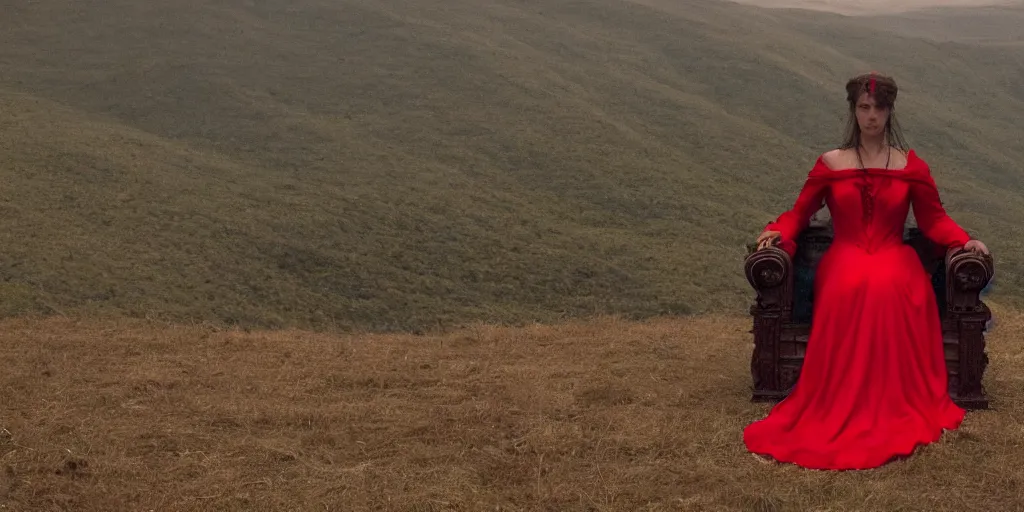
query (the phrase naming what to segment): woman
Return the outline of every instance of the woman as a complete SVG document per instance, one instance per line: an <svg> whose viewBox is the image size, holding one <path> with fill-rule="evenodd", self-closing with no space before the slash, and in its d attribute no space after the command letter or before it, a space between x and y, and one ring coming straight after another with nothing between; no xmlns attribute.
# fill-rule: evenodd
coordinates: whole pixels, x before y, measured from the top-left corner
<svg viewBox="0 0 1024 512"><path fill-rule="evenodd" d="M816 269L814 317L801 375L789 396L773 408L768 416L744 429L745 446L754 454L815 469L866 469L880 466L894 458L910 455L917 446L937 441L944 429L956 429L966 413L952 402L948 394L940 321L933 288L915 250L903 243L904 226L911 204L918 225L926 237L941 245L989 253L984 244L972 238L945 213L927 164L905 145L892 112L898 89L892 78L872 73L851 79L846 87L851 118L845 144L818 157L793 208L768 225L757 241L760 248L775 244L793 256L797 236L824 201L831 211L835 238Z"/></svg>

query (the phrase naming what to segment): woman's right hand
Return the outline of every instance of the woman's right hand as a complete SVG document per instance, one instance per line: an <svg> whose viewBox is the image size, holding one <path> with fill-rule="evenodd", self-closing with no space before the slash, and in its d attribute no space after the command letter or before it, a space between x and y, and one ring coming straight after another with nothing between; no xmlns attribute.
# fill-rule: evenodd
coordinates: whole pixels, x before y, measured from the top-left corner
<svg viewBox="0 0 1024 512"><path fill-rule="evenodd" d="M781 232L777 231L767 230L760 235L757 240L757 249L760 250L768 247L774 244L781 237Z"/></svg>

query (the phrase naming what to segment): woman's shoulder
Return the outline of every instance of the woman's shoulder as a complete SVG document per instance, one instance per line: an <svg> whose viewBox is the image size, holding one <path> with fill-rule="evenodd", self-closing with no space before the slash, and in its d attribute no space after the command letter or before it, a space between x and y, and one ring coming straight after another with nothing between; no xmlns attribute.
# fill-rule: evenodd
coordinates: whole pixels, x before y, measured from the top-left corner
<svg viewBox="0 0 1024 512"><path fill-rule="evenodd" d="M850 159L852 151L851 149L837 148L825 152L820 155L819 160L830 170L837 171L853 167L850 163Z"/></svg>
<svg viewBox="0 0 1024 512"><path fill-rule="evenodd" d="M815 177L834 178L847 174L851 171L859 170L859 166L857 162L856 152L851 149L839 148L835 148L821 153L815 162L810 174Z"/></svg>
<svg viewBox="0 0 1024 512"><path fill-rule="evenodd" d="M855 151L842 149L825 151L818 157L808 175L808 179L819 180L830 182L861 177L865 175L884 176L913 180L930 174L927 164L917 156L913 149L902 151L890 163L889 168L861 168ZM854 153L851 161L850 152Z"/></svg>
<svg viewBox="0 0 1024 512"><path fill-rule="evenodd" d="M854 149L846 148L836 148L821 153L816 163L816 167L833 172L841 172L853 170L861 170L857 153ZM892 160L888 169L878 169L882 170L904 170L923 165L927 167L926 163L917 155L914 149L904 149L893 147Z"/></svg>

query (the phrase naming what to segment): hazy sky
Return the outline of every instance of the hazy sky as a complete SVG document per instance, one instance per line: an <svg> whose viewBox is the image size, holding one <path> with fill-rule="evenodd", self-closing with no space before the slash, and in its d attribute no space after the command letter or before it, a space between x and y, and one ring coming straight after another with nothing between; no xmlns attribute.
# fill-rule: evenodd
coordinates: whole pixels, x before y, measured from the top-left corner
<svg viewBox="0 0 1024 512"><path fill-rule="evenodd" d="M980 6L987 5L1020 4L1022 0L731 0L741 3L767 7L795 7L836 12L844 14L880 14L901 12L929 7L946 6Z"/></svg>

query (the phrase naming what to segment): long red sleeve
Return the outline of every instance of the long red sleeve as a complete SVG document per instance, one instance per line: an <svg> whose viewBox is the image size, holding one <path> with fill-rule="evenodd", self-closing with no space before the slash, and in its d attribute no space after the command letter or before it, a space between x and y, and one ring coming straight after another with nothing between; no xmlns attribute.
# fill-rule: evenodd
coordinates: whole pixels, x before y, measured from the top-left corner
<svg viewBox="0 0 1024 512"><path fill-rule="evenodd" d="M914 180L911 184L910 192L914 215L919 227L927 238L934 242L947 248L961 247L970 240L970 236L951 218L947 214L941 202L934 179L929 172L924 172L920 180Z"/></svg>
<svg viewBox="0 0 1024 512"><path fill-rule="evenodd" d="M770 223L765 227L765 231L772 230L781 232L779 247L788 253L791 257L795 255L796 249L796 240L799 235L807 226L812 215L824 206L824 196L828 186L828 181L812 177L808 177L804 184L798 197L792 209L781 214L775 221Z"/></svg>

